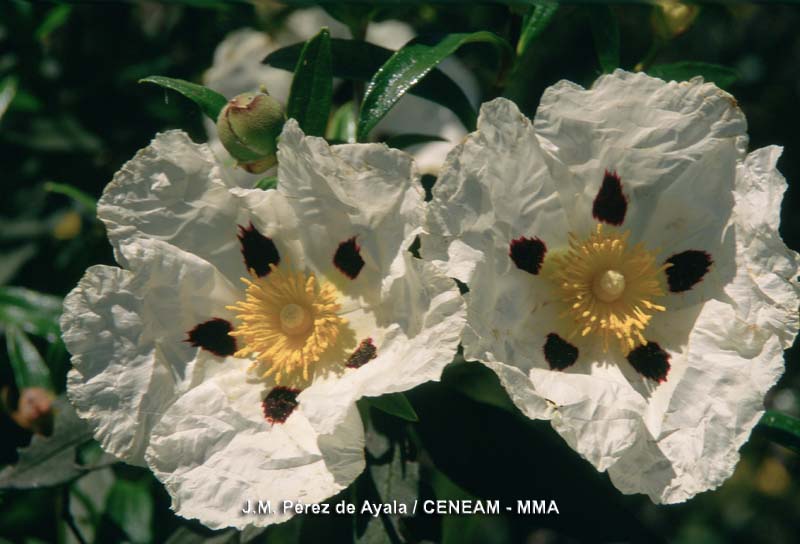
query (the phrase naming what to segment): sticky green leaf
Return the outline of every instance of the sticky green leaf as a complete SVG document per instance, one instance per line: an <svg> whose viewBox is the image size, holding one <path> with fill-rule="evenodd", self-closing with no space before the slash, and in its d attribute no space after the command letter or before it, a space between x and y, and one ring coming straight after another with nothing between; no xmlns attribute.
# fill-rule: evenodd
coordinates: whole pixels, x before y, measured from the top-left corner
<svg viewBox="0 0 800 544"><path fill-rule="evenodd" d="M326 134L326 139L331 140L349 143L354 143L356 140L356 124L357 112L354 102L350 101L344 104L336 110L331 119Z"/></svg>
<svg viewBox="0 0 800 544"><path fill-rule="evenodd" d="M37 40L42 41L46 40L50 34L66 23L72 11L72 6L65 4L61 4L48 11L43 20L36 30L35 33Z"/></svg>
<svg viewBox="0 0 800 544"><path fill-rule="evenodd" d="M5 78L0 84L0 118L1 120L17 93L17 79L12 76Z"/></svg>
<svg viewBox="0 0 800 544"><path fill-rule="evenodd" d="M287 109L287 116L296 119L306 135L323 136L326 128L332 102L332 59L329 30L324 27L318 34L307 42L301 52L294 73Z"/></svg>
<svg viewBox="0 0 800 544"><path fill-rule="evenodd" d="M403 393L391 393L376 397L372 397L368 398L369 404L377 409L405 420L413 422L418 421L418 417L411 404Z"/></svg>
<svg viewBox="0 0 800 544"><path fill-rule="evenodd" d="M390 59L395 52L385 48L365 42L332 38L331 42L333 77L357 81L369 81L375 72ZM450 109L469 131L475 128L477 114L461 88L439 69L432 69L414 86L408 89L409 93L426 99ZM280 69L293 70L303 46L302 44L295 44L274 52L267 56L263 62Z"/></svg>
<svg viewBox="0 0 800 544"><path fill-rule="evenodd" d="M652 76L666 80L685 81L697 76L702 76L706 81L714 83L722 88L727 88L735 82L739 77L738 72L734 69L719 65L701 62L684 61L675 63L657 65L648 69L647 73Z"/></svg>
<svg viewBox="0 0 800 544"><path fill-rule="evenodd" d="M17 387L21 390L25 388L39 387L53 391L53 385L49 370L39 352L25 333L15 325L5 327L5 332L8 355Z"/></svg>
<svg viewBox="0 0 800 544"><path fill-rule="evenodd" d="M98 466L81 466L76 463L76 447L92 439L92 432L85 420L80 419L74 409L65 398L60 397L53 402L54 422L52 435L48 437L34 435L29 446L19 449L19 459L17 463L0 471L0 488L30 488L56 485L70 480Z"/></svg>
<svg viewBox="0 0 800 544"><path fill-rule="evenodd" d="M139 83L152 83L177 92L196 103L209 118L216 122L220 112L227 102L227 99L222 95L201 85L195 84L184 80L171 78L162 76L150 76L139 80Z"/></svg>
<svg viewBox="0 0 800 544"><path fill-rule="evenodd" d="M86 193L75 187L67 184L51 182L46 182L44 186L45 191L61 194L66 196L72 199L79 204L89 213L94 217L96 214L96 199Z"/></svg>
<svg viewBox="0 0 800 544"><path fill-rule="evenodd" d="M610 6L594 6L587 9L595 48L599 63L603 73L610 73L620 66L620 34L617 20Z"/></svg>
<svg viewBox="0 0 800 544"><path fill-rule="evenodd" d="M522 56L530 45L547 27L558 9L558 2L546 0L542 2L530 7L528 12L523 19L521 31L516 50L518 56Z"/></svg>
<svg viewBox="0 0 800 544"><path fill-rule="evenodd" d="M54 341L60 332L58 321L61 311L62 299L54 296L19 287L0 287L0 328L17 327L27 333L46 338Z"/></svg>
<svg viewBox="0 0 800 544"><path fill-rule="evenodd" d="M277 188L278 180L277 176L267 176L262 178L255 184L254 188L263 190L267 190Z"/></svg>
<svg viewBox="0 0 800 544"><path fill-rule="evenodd" d="M402 134L389 137L384 142L387 146L398 149L405 149L412 146L425 143L438 142L448 141L447 140L437 135L413 134Z"/></svg>
<svg viewBox="0 0 800 544"><path fill-rule="evenodd" d="M519 412L500 383L497 375L484 365L473 361L465 362L461 356L457 356L456 361L446 368L442 377L442 383L446 386L455 390L469 398L478 402L491 405L515 414Z"/></svg>
<svg viewBox="0 0 800 544"><path fill-rule="evenodd" d="M143 543L152 542L153 501L147 480L133 481L119 479L115 482L108 495L105 513L117 526L125 532L133 543Z"/></svg>
<svg viewBox="0 0 800 544"><path fill-rule="evenodd" d="M391 58L384 63L368 84L362 105L358 123L358 141L365 141L370 132L377 124L406 93L443 60L465 44L482 42L491 44L496 47L501 56L501 65L505 65L512 56L512 49L506 41L493 33L485 31L466 34L449 34L435 44L427 43L419 39L414 40L395 53Z"/></svg>
<svg viewBox="0 0 800 544"><path fill-rule="evenodd" d="M757 429L773 441L799 454L800 454L800 419L772 410L768 410L762 417L758 424Z"/></svg>

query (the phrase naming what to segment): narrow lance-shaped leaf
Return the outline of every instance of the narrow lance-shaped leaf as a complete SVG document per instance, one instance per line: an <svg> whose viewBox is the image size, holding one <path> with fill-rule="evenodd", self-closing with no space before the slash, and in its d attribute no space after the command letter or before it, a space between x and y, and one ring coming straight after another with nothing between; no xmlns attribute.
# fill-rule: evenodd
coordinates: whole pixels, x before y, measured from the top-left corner
<svg viewBox="0 0 800 544"><path fill-rule="evenodd" d="M757 427L758 430L766 435L773 441L799 454L800 454L800 419L772 410L768 410L761 419Z"/></svg>
<svg viewBox="0 0 800 544"><path fill-rule="evenodd" d="M5 327L5 332L8 355L17 387L21 390L25 388L39 387L53 391L53 385L49 370L41 355L25 333L14 325Z"/></svg>
<svg viewBox="0 0 800 544"><path fill-rule="evenodd" d="M354 143L356 136L356 107L353 101L348 101L336 110L332 117L326 132L326 139L339 142Z"/></svg>
<svg viewBox="0 0 800 544"><path fill-rule="evenodd" d="M469 43L483 42L492 44L501 52L501 64L505 65L512 56L512 49L506 41L491 32L481 31L468 34L449 34L436 44L428 44L418 39L411 42L395 53L376 73L368 85L364 98L358 124L358 141L364 141L370 132L404 94L445 58L449 56L462 46Z"/></svg>
<svg viewBox="0 0 800 544"><path fill-rule="evenodd" d="M701 76L707 81L712 82L722 88L726 88L733 84L739 77L738 72L734 69L719 65L701 62L684 61L676 63L657 65L647 69L647 73L652 76L666 80L685 81L697 76Z"/></svg>
<svg viewBox="0 0 800 544"><path fill-rule="evenodd" d="M368 401L370 405L382 411L408 421L414 422L418 421L418 417L412 406L403 393L391 393L376 397L369 397Z"/></svg>
<svg viewBox="0 0 800 544"><path fill-rule="evenodd" d="M303 48L295 68L287 110L288 117L296 119L305 133L309 135L324 136L332 101L332 60L329 31L324 27L318 34L307 42Z"/></svg>
<svg viewBox="0 0 800 544"><path fill-rule="evenodd" d="M523 19L521 33L517 45L517 55L522 56L529 46L543 31L549 24L558 8L557 2L544 0L543 2L530 7L529 11Z"/></svg>
<svg viewBox="0 0 800 544"><path fill-rule="evenodd" d="M393 55L394 51L370 43L351 40L335 39L331 41L333 76L339 78L358 81L368 81L383 64ZM409 93L426 99L450 109L468 130L474 129L477 118L477 113L460 87L439 69L433 69L414 86L409 89ZM296 44L277 50L266 57L263 62L277 68L293 71L304 44Z"/></svg>
<svg viewBox="0 0 800 544"><path fill-rule="evenodd" d="M79 189L71 185L67 184L51 182L47 182L44 186L45 191L61 194L71 198L82 206L93 218L96 214L96 199Z"/></svg>
<svg viewBox="0 0 800 544"><path fill-rule="evenodd" d="M171 78L162 76L150 76L140 80L139 83L152 83L178 92L196 103L209 118L216 122L220 112L227 102L227 100L223 95L201 85L195 84L184 80Z"/></svg>
<svg viewBox="0 0 800 544"><path fill-rule="evenodd" d="M105 514L135 543L143 543L152 542L153 496L147 480L133 481L118 479L110 490L106 503Z"/></svg>
<svg viewBox="0 0 800 544"><path fill-rule="evenodd" d="M610 73L620 66L620 37L618 24L615 16L610 6L596 6L589 8L588 14L595 48L599 63L604 73Z"/></svg>
<svg viewBox="0 0 800 544"><path fill-rule="evenodd" d="M57 297L18 287L0 287L0 327L16 326L27 333L46 338L53 342L59 333L58 319L61 312L62 299Z"/></svg>

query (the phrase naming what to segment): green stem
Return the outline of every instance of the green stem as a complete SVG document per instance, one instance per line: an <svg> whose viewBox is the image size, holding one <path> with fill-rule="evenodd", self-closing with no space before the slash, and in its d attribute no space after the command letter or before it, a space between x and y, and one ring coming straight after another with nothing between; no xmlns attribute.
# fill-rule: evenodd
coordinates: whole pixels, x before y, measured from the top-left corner
<svg viewBox="0 0 800 544"><path fill-rule="evenodd" d="M656 37L652 43L650 48L644 58L635 66L634 71L638 72L645 71L650 68L651 65L660 54L666 42L660 38Z"/></svg>

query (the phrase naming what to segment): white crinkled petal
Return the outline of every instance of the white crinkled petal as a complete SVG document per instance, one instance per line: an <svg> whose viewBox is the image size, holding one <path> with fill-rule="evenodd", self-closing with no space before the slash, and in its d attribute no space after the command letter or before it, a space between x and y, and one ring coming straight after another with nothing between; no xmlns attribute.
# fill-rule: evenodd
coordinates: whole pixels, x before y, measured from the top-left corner
<svg viewBox="0 0 800 544"><path fill-rule="evenodd" d="M566 195L565 206L573 232L583 237L593 226L592 207L606 170L618 172L628 202L628 210L622 228L631 230L631 242L643 241L668 253L673 243L710 226L717 234L730 213L734 161L743 156L747 141L745 119L732 96L699 78L688 82L665 82L642 73L616 72L600 77L589 90L562 80L545 91L536 114L535 127L560 189ZM653 220L656 213L681 209L683 217L667 221Z"/></svg>
<svg viewBox="0 0 800 544"><path fill-rule="evenodd" d="M237 236L237 225L241 223L239 202L221 180L216 159L207 146L196 144L183 131L170 131L156 135L150 145L140 151L118 171L98 202L98 217L104 222L118 262L127 267L126 257L121 250L121 245L135 236L162 240L211 262L230 278L242 276L241 256Z"/></svg>
<svg viewBox="0 0 800 544"><path fill-rule="evenodd" d="M315 432L300 410L295 410L284 423L271 425L265 421L261 408L264 384L246 382L244 378L248 361L226 360L209 372L210 376L200 385L180 397L170 408L155 428L147 455L148 464L167 488L173 500L172 508L182 517L195 518L211 528L234 527L241 529L249 525L264 526L284 521L293 516L293 511L284 512L281 507L284 500L308 504L322 502L350 484L364 468L362 424L355 405L350 405L342 422L326 435ZM242 514L247 500L256 510L258 501L269 501L272 514Z"/></svg>
<svg viewBox="0 0 800 544"><path fill-rule="evenodd" d="M72 356L73 368L68 375L68 396L81 417L91 422L96 437L106 450L130 462L140 464L149 439L150 430L178 394L196 383L197 365L208 356L185 342L189 329L213 317L232 318L225 306L236 294L230 283L205 261L159 241L140 239L130 243L125 249L133 272L114 267L96 266L89 269L78 285L65 299L61 325L64 341Z"/></svg>
<svg viewBox="0 0 800 544"><path fill-rule="evenodd" d="M551 308L542 303L543 290L531 274L516 267L509 257L510 242L521 237L540 238L549 248L566 244L568 228L562 198L553 182L532 126L513 103L504 99L497 99L483 105L478 123L478 129L451 153L434 188L434 200L429 204L421 250L423 256L449 275L469 284L467 325L463 337L465 359L507 365L527 371L541 355L542 338L548 331L533 332L544 318L550 318ZM546 414L549 408L539 400L532 400L529 413ZM520 398L534 398L520 390ZM515 374L511 373L507 377L515 384Z"/></svg>
<svg viewBox="0 0 800 544"><path fill-rule="evenodd" d="M551 371L541 348L560 311L545 280L517 270L509 264L507 223L513 223L526 193L502 195L501 212L493 212L492 184L503 183L484 157L498 146L512 149L525 139L526 119L507 114L501 134L518 135L493 141L482 126L452 153L434 190L421 251L441 270L469 284L467 320L463 338L465 358L481 360L496 372L513 401L528 417L549 419L566 441L599 470L608 470L614 484L625 493L646 493L658 503L677 503L719 485L732 474L740 449L762 414L764 396L783 371L783 350L792 344L798 330L798 255L785 247L777 231L784 182L775 165L781 150L768 147L745 156L745 121L731 96L702 81L672 83L619 71L601 78L590 91L564 81L546 90L535 124L548 167L544 175L555 189L538 197L542 202L554 197L563 216L558 228L584 236L595 223L591 209L605 170L618 170L629 207L622 230L631 230L631 239L659 252L659 259L691 248L709 252L714 262L711 271L687 293L671 293L662 300L668 311L656 314L645 335L668 352L671 368L666 382L658 383L639 375L621 354L603 354L597 346L577 337L580 359L563 371ZM530 168L528 156L518 152L497 161L507 173ZM539 235L551 249L563 247L550 220ZM516 114L516 108L497 100L482 108L482 123L495 116L498 106ZM485 138L480 148L467 147L478 138Z"/></svg>
<svg viewBox="0 0 800 544"><path fill-rule="evenodd" d="M300 408L319 432L328 433L339 425L346 413L347 407L363 396L373 397L407 390L428 381L437 381L446 365L453 360L464 324L464 303L453 281L437 271L431 264L413 257L407 252L402 252L402 266L395 267L397 275L387 279L384 284L385 289L379 307L373 308L380 336L376 339L377 357L359 368L347 370L342 376L332 376L317 380L299 396Z"/></svg>
<svg viewBox="0 0 800 544"><path fill-rule="evenodd" d="M609 475L620 490L627 493L647 493L656 503L673 503L685 501L700 492L718 487L732 474L739 459L739 451L763 413L763 401L765 394L783 372L783 350L777 337L739 318L732 306L716 301L710 301L704 305L691 333L685 355L685 368L680 377L674 376L673 391L664 410L660 411L659 432L651 433L643 428L636 445L609 469Z"/></svg>
<svg viewBox="0 0 800 544"><path fill-rule="evenodd" d="M798 253L788 249L781 239L778 230L782 198L787 186L783 177L777 169L777 162L782 150L777 145L754 150L737 168L734 216L736 227L737 262L742 263L737 272L737 281L726 287L726 292L736 304L738 314L748 321L778 336L784 349L791 346L798 329L798 271L800 260Z"/></svg>
<svg viewBox="0 0 800 544"><path fill-rule="evenodd" d="M356 292L374 297L383 279L399 254L406 249L404 242L422 223L423 191L410 156L381 144L348 144L330 147L322 138L305 137L295 121L290 119L285 126L279 142L279 180L278 191L286 196L303 226L301 234L307 261L346 293ZM360 248L360 255L365 264L355 280L351 280L334 266L333 259L339 244L354 237Z"/></svg>

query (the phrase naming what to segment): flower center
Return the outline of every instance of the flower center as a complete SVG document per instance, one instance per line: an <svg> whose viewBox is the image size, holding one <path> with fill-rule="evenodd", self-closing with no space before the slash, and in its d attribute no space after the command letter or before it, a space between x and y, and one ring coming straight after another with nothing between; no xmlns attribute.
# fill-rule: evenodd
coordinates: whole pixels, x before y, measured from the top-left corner
<svg viewBox="0 0 800 544"><path fill-rule="evenodd" d="M621 233L604 231L603 224L598 224L594 232L582 241L570 234L569 249L564 252L548 254L544 266L544 275L552 281L558 298L566 304L567 308L561 315L569 320L571 328L568 337L595 335L601 337L603 349L608 352L610 339L616 338L623 352L627 353L638 345L646 343L643 333L655 312L664 311L665 307L654 303L655 299L665 295L662 287L664 271L669 265L657 266L655 253L648 250L640 243L629 248L627 241L630 232Z"/></svg>
<svg viewBox="0 0 800 544"><path fill-rule="evenodd" d="M593 282L593 292L596 297L602 301L609 303L619 299L624 292L626 287L625 276L617 270L607 270L596 276Z"/></svg>
<svg viewBox="0 0 800 544"><path fill-rule="evenodd" d="M310 315L304 308L297 304L293 303L289 303L282 308L280 312L280 317L281 327L284 333L288 335L298 335L307 332L312 323Z"/></svg>
<svg viewBox="0 0 800 544"><path fill-rule="evenodd" d="M262 365L267 369L261 377L274 376L276 384L282 385L301 376L303 380L309 380L309 366L320 360L324 353L336 344L341 329L347 322L336 313L341 309L336 288L329 282L318 283L314 275L292 270L288 265L279 267L270 263L270 273L263 277L242 280L247 286L245 299L228 308L236 313L240 323L230 334L240 339L243 347L235 353L235 357L251 357L255 359L253 366Z"/></svg>

